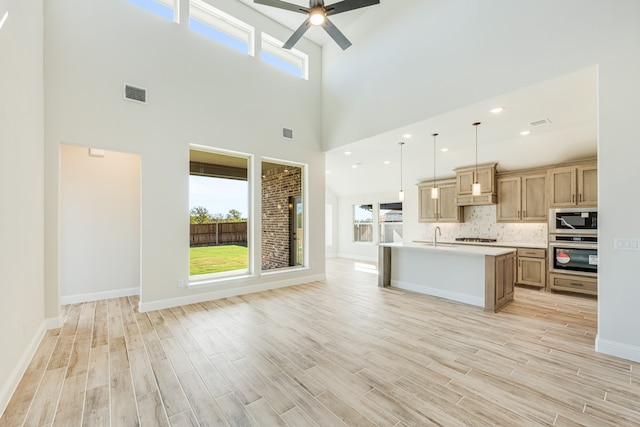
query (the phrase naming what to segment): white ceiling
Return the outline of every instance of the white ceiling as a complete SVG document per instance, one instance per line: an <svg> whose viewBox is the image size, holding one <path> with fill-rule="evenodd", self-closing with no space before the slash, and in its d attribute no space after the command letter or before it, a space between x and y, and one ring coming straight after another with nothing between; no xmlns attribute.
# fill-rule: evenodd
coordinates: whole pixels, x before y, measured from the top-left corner
<svg viewBox="0 0 640 427"><path fill-rule="evenodd" d="M432 133L439 133L436 142L436 177L441 178L454 176L453 168L475 164L475 129L472 122L483 122L478 128L478 163L497 162L498 171L516 170L597 156L597 126L596 71L595 66L586 69L453 111L339 147L326 153L326 186L339 196L395 191L400 190L400 141L404 141L403 152L403 187L434 178ZM535 126L529 123L547 118L551 123ZM493 114L489 111L496 106L505 107L501 114ZM530 130L528 137L519 135L522 130ZM412 138L403 138L405 133L411 134ZM439 150L444 147L448 148L447 153Z"/></svg>
<svg viewBox="0 0 640 427"><path fill-rule="evenodd" d="M292 33L305 21L306 17L304 14L293 12L255 3L251 0L238 0L277 22L291 29ZM349 39L348 27L369 8L376 7L375 5L369 7L346 12L336 15L330 17L332 23ZM329 42L334 43L332 40L322 28L311 26L303 37L317 44L322 46ZM309 7L309 0L288 0L285 2L306 7ZM328 0L325 4L328 5L340 2Z"/></svg>
<svg viewBox="0 0 640 427"><path fill-rule="evenodd" d="M478 163L497 162L499 171L516 170L597 156L597 115L596 68L589 68L505 94L497 95L491 99L377 135L326 152L326 186L339 196L395 191L400 190L400 149L398 142L403 141L403 187L433 178L433 133L437 133L436 176L441 178L454 176L453 168L475 164L475 130L471 123L482 122L478 129ZM252 0L238 0L294 31L305 19L305 15L262 5L254 4ZM332 21L349 38L349 26L376 5L333 16ZM333 42L321 28L310 28L304 37L320 45ZM493 114L489 111L498 105L506 108L501 114ZM550 123L532 127L530 123L548 118ZM308 6L308 0L288 0L289 3ZM520 136L520 132L528 129L532 133L527 136ZM448 148L447 153L439 150L444 147ZM413 137L403 138L408 133ZM330 0L326 4L338 3Z"/></svg>

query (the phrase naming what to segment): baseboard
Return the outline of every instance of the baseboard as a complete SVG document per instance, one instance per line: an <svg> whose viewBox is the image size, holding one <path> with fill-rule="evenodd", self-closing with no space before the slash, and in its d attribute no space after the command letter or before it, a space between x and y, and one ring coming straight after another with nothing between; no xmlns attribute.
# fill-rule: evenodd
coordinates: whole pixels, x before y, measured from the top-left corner
<svg viewBox="0 0 640 427"><path fill-rule="evenodd" d="M135 295L139 295L139 287L135 287L131 288L126 288L114 290L73 295L61 296L60 299L60 304L63 305L81 303L85 302L102 300L106 299L123 297Z"/></svg>
<svg viewBox="0 0 640 427"><path fill-rule="evenodd" d="M438 297L484 308L484 297L476 297L469 295L421 285L417 285L412 283L391 280L391 286L401 289L424 294Z"/></svg>
<svg viewBox="0 0 640 427"><path fill-rule="evenodd" d="M346 254L340 253L335 256L335 257L360 261L364 261L368 262L377 263L378 261L377 255L376 257L359 256L361 255Z"/></svg>
<svg viewBox="0 0 640 427"><path fill-rule="evenodd" d="M640 347L600 338L598 334L595 342L596 351L602 353L618 357L636 362L640 362Z"/></svg>
<svg viewBox="0 0 640 427"><path fill-rule="evenodd" d="M140 312L146 312L207 301L259 292L318 281L325 280L326 277L323 273L318 275L308 276L299 278L295 278L273 282L254 284L256 285L241 285L236 287L223 289L181 297L160 300L148 302L140 302L138 308Z"/></svg>
<svg viewBox="0 0 640 427"><path fill-rule="evenodd" d="M0 418L5 410L18 385L35 354L41 341L47 330L57 328L61 326L61 322L60 318L49 318L43 320L40 326L29 343L22 356L9 376L4 384L0 388Z"/></svg>

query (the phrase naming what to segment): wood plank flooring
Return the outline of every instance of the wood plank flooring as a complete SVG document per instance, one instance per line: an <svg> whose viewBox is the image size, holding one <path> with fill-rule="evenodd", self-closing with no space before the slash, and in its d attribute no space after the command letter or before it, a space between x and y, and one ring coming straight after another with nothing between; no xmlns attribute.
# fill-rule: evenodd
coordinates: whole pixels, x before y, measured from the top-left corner
<svg viewBox="0 0 640 427"><path fill-rule="evenodd" d="M640 426L640 365L594 352L597 306L594 298L540 292L517 287L514 302L498 314L485 312L479 308L400 290L378 288L375 270L370 264L341 259L327 261L327 281L139 314L135 297L63 306L64 326L46 334L0 422L0 426L350 426L498 425L505 426L555 425L560 426Z"/></svg>

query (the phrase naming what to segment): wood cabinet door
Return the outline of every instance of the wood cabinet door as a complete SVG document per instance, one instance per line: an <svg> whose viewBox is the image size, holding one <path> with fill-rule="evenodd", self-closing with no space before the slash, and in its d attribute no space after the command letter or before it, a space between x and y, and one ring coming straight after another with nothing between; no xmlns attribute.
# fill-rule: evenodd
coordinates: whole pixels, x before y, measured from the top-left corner
<svg viewBox="0 0 640 427"><path fill-rule="evenodd" d="M514 299L514 291L516 268L516 257L515 252L500 256L495 258L495 311Z"/></svg>
<svg viewBox="0 0 640 427"><path fill-rule="evenodd" d="M507 177L503 178L498 178L497 187L498 195L497 193L498 201L496 211L496 218L498 222L506 222L519 221L521 218L521 181L520 177Z"/></svg>
<svg viewBox="0 0 640 427"><path fill-rule="evenodd" d="M597 206L598 198L597 166L595 165L580 167L577 170L578 204L582 206Z"/></svg>
<svg viewBox="0 0 640 427"><path fill-rule="evenodd" d="M437 219L437 199L431 199L431 186L419 186L419 222L435 222Z"/></svg>
<svg viewBox="0 0 640 427"><path fill-rule="evenodd" d="M550 170L548 174L549 198L550 196L549 205L553 207L574 206L577 204L576 197L576 167L567 167Z"/></svg>
<svg viewBox="0 0 640 427"><path fill-rule="evenodd" d="M521 183L522 187L521 212L521 219L525 221L535 221L546 222L548 209L546 203L546 174L539 174L541 175L523 176Z"/></svg>
<svg viewBox="0 0 640 427"><path fill-rule="evenodd" d="M483 169L478 169L476 177L477 182L481 184L481 193L493 193L495 189L494 190L495 178L495 168L481 168Z"/></svg>
<svg viewBox="0 0 640 427"><path fill-rule="evenodd" d="M467 195L472 193L472 185L474 182L474 171L468 171L464 172L458 172L456 175L456 190L458 195Z"/></svg>
<svg viewBox="0 0 640 427"><path fill-rule="evenodd" d="M533 258L519 257L518 260L517 279L517 283L539 287L545 287L546 283L546 258Z"/></svg>
<svg viewBox="0 0 640 427"><path fill-rule="evenodd" d="M439 222L462 222L462 207L456 205L456 186L452 184L451 185L440 186L440 198L438 202L439 213L437 218Z"/></svg>

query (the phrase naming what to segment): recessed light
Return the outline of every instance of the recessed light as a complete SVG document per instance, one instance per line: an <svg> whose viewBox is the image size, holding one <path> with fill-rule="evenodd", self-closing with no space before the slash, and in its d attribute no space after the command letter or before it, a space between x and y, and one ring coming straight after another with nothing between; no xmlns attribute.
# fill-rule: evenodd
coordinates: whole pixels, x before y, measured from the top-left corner
<svg viewBox="0 0 640 427"><path fill-rule="evenodd" d="M390 161L384 161L385 166L386 165L390 164Z"/></svg>
<svg viewBox="0 0 640 427"><path fill-rule="evenodd" d="M490 112L494 114L498 114L504 111L504 107L496 107L490 110Z"/></svg>
<svg viewBox="0 0 640 427"><path fill-rule="evenodd" d="M412 137L412 134L406 133L407 134L403 134L403 138L406 138L407 139Z"/></svg>
<svg viewBox="0 0 640 427"><path fill-rule="evenodd" d="M327 170L325 173L328 175L331 174L331 171Z"/></svg>
<svg viewBox="0 0 640 427"><path fill-rule="evenodd" d="M357 164L353 164L351 167L355 169L356 168L359 166Z"/></svg>
<svg viewBox="0 0 640 427"><path fill-rule="evenodd" d="M521 132L520 133L521 136L526 136L530 134L532 132L528 130L525 130Z"/></svg>
<svg viewBox="0 0 640 427"><path fill-rule="evenodd" d="M447 152L448 150L448 148L444 147L439 151L443 152Z"/></svg>
<svg viewBox="0 0 640 427"><path fill-rule="evenodd" d="M345 155L349 155L352 153L349 151L345 151L344 153Z"/></svg>

